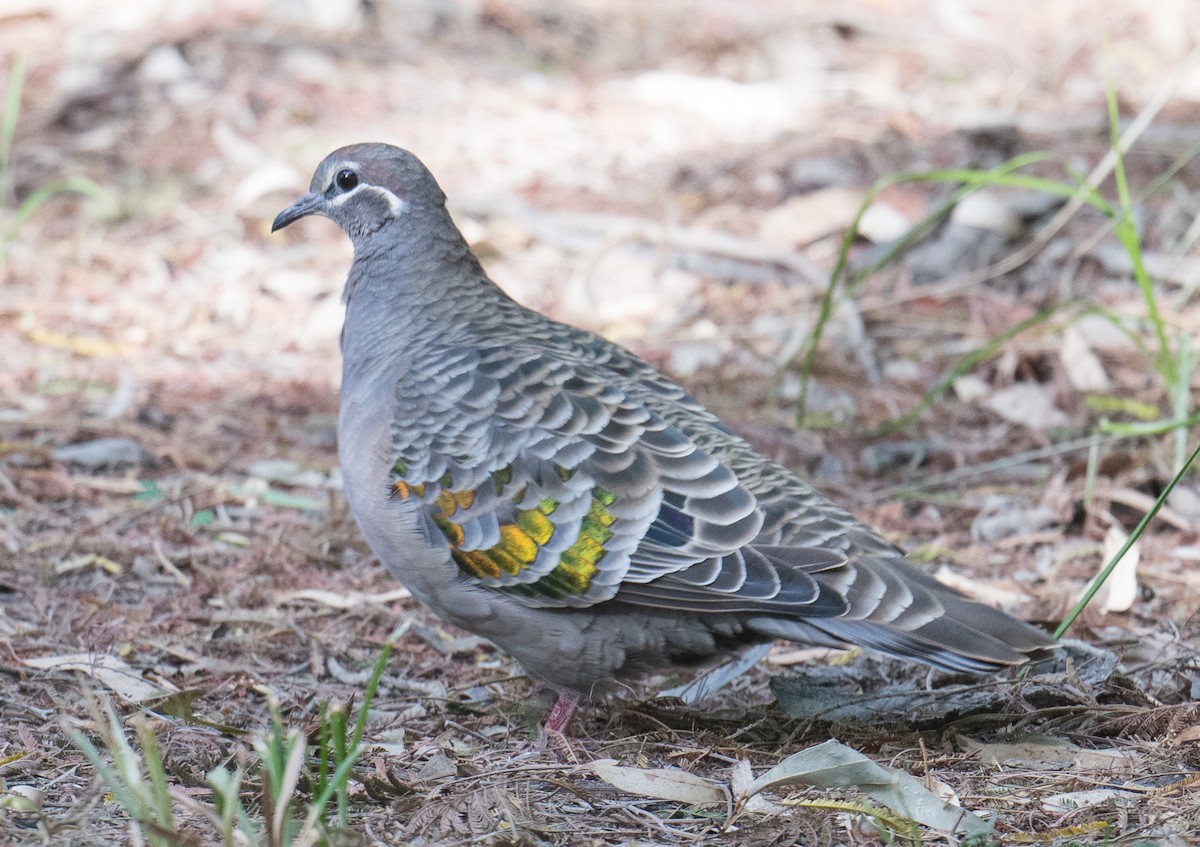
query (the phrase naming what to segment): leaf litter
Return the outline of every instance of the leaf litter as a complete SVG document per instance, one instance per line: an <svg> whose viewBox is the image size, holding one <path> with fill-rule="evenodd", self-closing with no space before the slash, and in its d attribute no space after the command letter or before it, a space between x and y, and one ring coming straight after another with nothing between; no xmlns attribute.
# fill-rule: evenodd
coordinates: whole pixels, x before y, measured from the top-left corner
<svg viewBox="0 0 1200 847"><path fill-rule="evenodd" d="M485 642L446 631L376 566L346 513L335 465L337 294L349 251L332 230L267 239L265 224L329 147L368 136L396 140L427 155L493 275L522 301L613 335L659 366L672 366L729 423L910 549L929 550L946 579L1041 623L1055 624L1099 567L1109 528L1133 525L1169 477L1170 450L1152 437L1107 443L1095 451L1100 484L1090 486L1087 450L1052 452L1058 426L1084 433L1103 416L1153 419L1163 408L1146 359L1126 332L1140 313L1126 256L1085 210L1023 268L967 291L941 291L934 277L1007 255L1047 211L998 196L961 208L938 236L866 284L861 302L845 303L816 373L826 428L794 433L790 407L766 402L811 321L846 218L875 177L936 163L992 165L1018 150L1049 148L1093 161L1107 148L1084 90L1100 96L1089 4L1061 3L1039 30L1025 8L962 13L799 3L800 22L767 3L692 9L520 0L393 20L378 10L406 50L279 18L252 0L167 16L165 4L139 0L115 29L94 3L67 21L55 5L34 0L0 22L0 55L27 48L31 64L9 172L14 197L27 197L51 179L88 178L108 191L108 202L65 194L25 221L6 249L0 316L8 366L0 377L0 669L0 841L100 845L124 840L128 817L98 791L82 753L65 741L62 720L87 723L82 688L109 690L126 718L147 714L178 786L207 798L206 771L247 747L240 734L263 726L274 696L291 725L311 729L322 701L349 701L400 618L414 622L384 676L355 778L350 832L387 843L882 843L871 808L925 822L931 844L980 819L1000 841L1187 838L1200 816L1190 783L1200 765L1200 667L1196 647L1195 522L1181 506L1138 542L1138 560L1082 620L1066 666L1021 678L977 680L935 673L855 652L806 651L774 664L726 668L698 683L666 675L580 717L573 739L542 744L537 687ZM1051 301L1085 292L1125 322L1121 329L1095 315L1007 341L899 438L861 436L906 411L961 356ZM1195 260L1170 255L1194 218L1185 191L1146 199L1147 254L1186 324ZM940 200L927 186L900 185L878 199L860 264ZM1182 54L1151 17L1118 3L1128 22L1113 36L1170 64ZM733 95L779 106L801 132L713 111ZM1163 74L1132 60L1117 75L1123 98L1141 104ZM1016 116L1008 127L946 126L965 100ZM1142 158L1128 161L1150 183L1179 145L1153 133ZM827 99L793 99L770 74L810 81ZM1195 167L1183 166L1177 184L1195 188ZM792 797L843 807L782 806Z"/></svg>

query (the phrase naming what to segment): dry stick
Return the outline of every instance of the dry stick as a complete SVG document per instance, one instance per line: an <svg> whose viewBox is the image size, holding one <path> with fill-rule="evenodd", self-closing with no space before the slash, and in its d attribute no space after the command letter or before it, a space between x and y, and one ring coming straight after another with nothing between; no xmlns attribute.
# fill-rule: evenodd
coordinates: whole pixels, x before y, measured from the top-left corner
<svg viewBox="0 0 1200 847"><path fill-rule="evenodd" d="M1089 435L1070 441L1062 442L989 461L978 464L961 467L954 470L928 476L924 478L893 485L871 494L874 500L890 499L900 494L936 487L940 487L972 477L1022 466L1039 460L1089 448L1096 442L1096 436ZM1098 443L1104 447L1123 439L1122 435L1103 436Z"/></svg>
<svg viewBox="0 0 1200 847"><path fill-rule="evenodd" d="M875 303L860 301L859 308L864 311L890 309L916 299L931 297L936 298L973 286L1015 270L1038 254L1085 202L1085 198L1097 189L1101 182L1108 177L1119 160L1133 145L1176 92L1189 72L1200 59L1200 45L1196 46L1156 93L1122 135L1116 147L1109 150L1059 212L1038 232L1030 243L994 264L978 270L961 273L935 284L923 286L916 290Z"/></svg>

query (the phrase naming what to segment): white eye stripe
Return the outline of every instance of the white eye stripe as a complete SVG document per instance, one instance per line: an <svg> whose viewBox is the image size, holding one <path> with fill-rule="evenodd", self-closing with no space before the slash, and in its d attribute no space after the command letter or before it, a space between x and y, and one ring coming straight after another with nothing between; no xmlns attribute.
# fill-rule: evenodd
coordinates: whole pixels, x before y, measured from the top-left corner
<svg viewBox="0 0 1200 847"><path fill-rule="evenodd" d="M350 191L336 196L331 201L331 205L340 206L354 196L361 192L371 192L381 195L388 204L393 216L397 216L406 210L408 204L388 189L378 186L361 183Z"/></svg>

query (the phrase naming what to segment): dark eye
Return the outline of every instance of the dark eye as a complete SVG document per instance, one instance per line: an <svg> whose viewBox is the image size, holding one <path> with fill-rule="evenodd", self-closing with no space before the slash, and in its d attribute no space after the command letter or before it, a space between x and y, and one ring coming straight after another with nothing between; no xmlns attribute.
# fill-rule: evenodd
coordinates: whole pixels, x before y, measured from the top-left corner
<svg viewBox="0 0 1200 847"><path fill-rule="evenodd" d="M337 188L344 192L348 192L357 186L359 182L358 176L353 170L347 169L342 169L336 174L335 181Z"/></svg>

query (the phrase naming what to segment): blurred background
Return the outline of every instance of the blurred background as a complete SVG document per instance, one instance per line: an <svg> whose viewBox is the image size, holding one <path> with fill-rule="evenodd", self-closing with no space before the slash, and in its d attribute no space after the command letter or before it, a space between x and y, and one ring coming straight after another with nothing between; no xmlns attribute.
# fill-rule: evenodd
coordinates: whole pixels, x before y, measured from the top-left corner
<svg viewBox="0 0 1200 847"><path fill-rule="evenodd" d="M0 45L6 74L24 56L25 75L6 174L7 253L2 329L23 352L3 389L17 391L64 376L96 383L78 399L87 408L127 369L141 399L153 386L223 389L236 380L337 379L338 296L350 249L335 228L317 221L268 238L267 222L306 185L316 163L334 147L363 140L389 141L416 151L442 182L460 222L497 280L524 303L638 344L653 355L676 355L685 372L703 366L772 369L795 329L812 320L813 289L823 286L843 233L873 180L890 172L935 167L990 167L1026 149L1054 149L1085 173L1109 147L1104 98L1109 83L1131 117L1181 64L1195 40L1199 13L1183 0L1153 5L1019 2L579 2L408 0L222 0L218 2L7 0L0 12ZM1138 153L1165 159L1193 142L1200 73L1192 71L1175 90L1163 124ZM867 240L886 244L927 213L934 190L902 186L881 201L866 229ZM14 208L38 191L82 176L96 185L96 196L57 195L14 228ZM110 345L108 358L86 364L35 339L54 332ZM941 254L917 263L917 280L949 276L970 260ZM1007 209L985 224L1003 229L1023 222Z"/></svg>
<svg viewBox="0 0 1200 847"><path fill-rule="evenodd" d="M80 756L37 743L79 689L66 658L83 650L114 655L140 677L200 692L201 709L224 724L247 725L264 712L254 686L269 685L297 715L312 709L312 693L355 690L325 659L368 661L401 610L424 622L394 669L452 700L464 680L516 672L484 644L441 633L373 564L340 503L335 450L340 292L352 253L336 225L314 218L271 236L270 220L304 190L318 161L341 144L381 140L412 149L440 180L459 225L497 282L524 304L620 341L679 379L767 454L798 470L923 559L941 559L940 576L976 596L1052 627L1176 472L1195 439L1171 421L1191 421L1199 270L1200 6L1191 1L703 0L3 0L0 9L0 373L0 636L11 646L0 750L24 750L29 773L50 780ZM1180 705L1200 691L1194 648L1200 494L1186 477L1113 594L1086 612L1078 634L1123 650L1139 690ZM994 171L1025 155L1027 183L958 196L947 179L879 179L934 170ZM1120 170L1132 196L1123 215L1114 167L1110 94L1117 132L1136 138ZM844 244L847 264L814 347L813 332ZM409 733L435 726L436 705L404 712ZM1103 201L1067 202L1089 173ZM524 697L511 678L471 697ZM37 656L41 676L11 670ZM59 790L87 793L83 775ZM187 735L186 755L208 755ZM802 660L780 652L776 670ZM906 235L933 214L922 238Z"/></svg>

